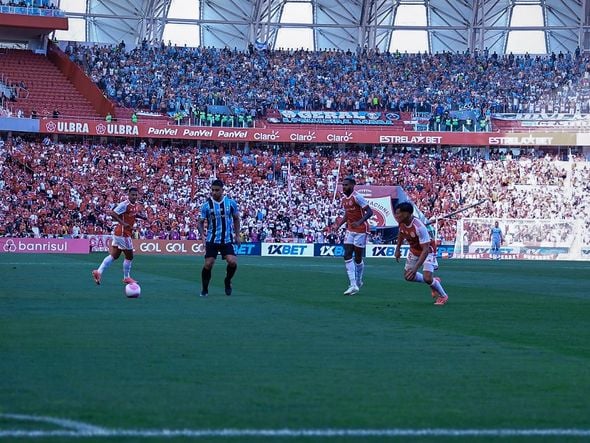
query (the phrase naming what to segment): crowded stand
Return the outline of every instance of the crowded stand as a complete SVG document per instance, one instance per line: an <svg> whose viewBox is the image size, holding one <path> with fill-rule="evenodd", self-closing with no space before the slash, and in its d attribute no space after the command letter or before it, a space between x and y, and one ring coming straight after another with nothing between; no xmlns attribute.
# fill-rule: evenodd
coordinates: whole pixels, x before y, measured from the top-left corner
<svg viewBox="0 0 590 443"><path fill-rule="evenodd" d="M123 43L117 46L88 45L72 43L67 45L66 52L111 99L126 107L176 116L179 112L188 115L206 111L207 106L226 106L237 115L265 115L268 110L290 110L370 111L432 113L429 129L453 130L452 111L476 110L475 116L483 116L483 130L489 129L485 120L492 113L541 112L590 112L590 58L579 51L541 56L488 53L484 51L473 53L401 54L359 49L355 51L256 50L251 47L246 51L215 48L191 48L166 45L152 46L145 43L129 51ZM463 116L462 130L476 130L477 122Z"/></svg>
<svg viewBox="0 0 590 443"><path fill-rule="evenodd" d="M340 242L330 234L330 227L340 215L340 203L333 189L344 176L354 175L359 184L400 185L428 219L448 213L473 202L486 199L485 203L462 214L469 217L584 220L588 232L590 216L590 168L586 162L574 157L565 162L532 150L515 150L515 154L470 155L464 150L409 149L399 148L389 152L377 149L371 152L303 149L295 151L254 148L237 149L215 146L198 148L140 144L135 146L120 144L91 145L82 143L52 143L49 139L33 142L15 139L0 147L0 235L48 237L68 235L109 234L113 224L108 214L130 185L138 185L149 222L138 221L138 235L144 238L179 239L197 239L196 222L200 205L208 195L211 180L216 177L227 183L227 193L236 199L242 212L242 237L244 241ZM455 242L456 220L441 220L437 225L437 239L445 243ZM519 233L511 232L514 241L527 240L538 234L524 230ZM489 229L467 233L473 240L488 240ZM567 237L568 232L550 232L557 238ZM380 232L373 232L375 242L380 241ZM590 245L590 239L586 233L584 241Z"/></svg>
<svg viewBox="0 0 590 443"><path fill-rule="evenodd" d="M244 241L340 242L330 229L341 213L336 188L344 176L353 175L359 184L378 186L400 186L427 218L439 217L475 202L485 201L460 216L496 219L583 220L583 243L590 246L590 168L587 162L574 156L564 159L530 148L432 148L387 146L362 149L341 146L305 147L242 145L223 146L204 141L200 148L141 141L89 143L13 138L0 147L0 236L79 236L111 233L112 221L108 214L131 184L138 187L149 217L148 222L139 222L137 234L143 238L196 239L198 211L213 178L221 178L243 213L242 236ZM488 130L491 113L548 112L590 112L590 57L579 52L542 56L490 54L486 51L472 53L406 54L369 51L297 51L176 47L164 44L153 46L145 42L130 50L123 42L115 46L69 43L64 50L112 100L123 106L143 114L167 114L179 124L250 127L263 118L283 110L402 112L424 116L429 130ZM535 242L541 232L555 243L569 242L574 232L571 224L526 224L506 233L511 242ZM440 243L453 243L458 235L456 219L440 220L434 225ZM462 235L473 241L489 241L489 229L467 224ZM377 230L372 233L373 242L392 241ZM6 101L15 97L7 84L3 93Z"/></svg>

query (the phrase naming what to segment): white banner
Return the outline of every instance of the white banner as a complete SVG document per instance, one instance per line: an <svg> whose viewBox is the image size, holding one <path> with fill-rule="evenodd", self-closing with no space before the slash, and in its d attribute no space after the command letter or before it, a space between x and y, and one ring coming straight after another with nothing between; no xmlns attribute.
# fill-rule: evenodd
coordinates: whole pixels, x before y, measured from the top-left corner
<svg viewBox="0 0 590 443"><path fill-rule="evenodd" d="M299 257L314 257L314 244L296 243L262 243L262 256L276 256Z"/></svg>
<svg viewBox="0 0 590 443"><path fill-rule="evenodd" d="M373 227L377 227L381 228L386 227L394 227L399 226L394 217L392 204L390 196L382 196L384 197L374 198L366 197L367 201L374 212L373 218L369 219L369 224Z"/></svg>

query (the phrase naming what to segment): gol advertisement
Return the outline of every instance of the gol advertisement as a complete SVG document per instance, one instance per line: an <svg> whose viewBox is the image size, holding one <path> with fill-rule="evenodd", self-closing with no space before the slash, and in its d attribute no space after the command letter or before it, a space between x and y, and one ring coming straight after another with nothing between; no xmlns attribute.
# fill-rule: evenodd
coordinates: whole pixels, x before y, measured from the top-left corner
<svg viewBox="0 0 590 443"><path fill-rule="evenodd" d="M134 254L176 255L190 255L203 256L205 253L205 246L203 242L191 240L179 240L133 239Z"/></svg>

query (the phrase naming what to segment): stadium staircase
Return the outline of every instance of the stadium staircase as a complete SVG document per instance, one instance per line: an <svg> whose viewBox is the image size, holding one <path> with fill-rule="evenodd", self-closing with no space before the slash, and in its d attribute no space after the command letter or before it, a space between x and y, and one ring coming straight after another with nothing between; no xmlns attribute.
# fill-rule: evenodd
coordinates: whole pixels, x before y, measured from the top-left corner
<svg viewBox="0 0 590 443"><path fill-rule="evenodd" d="M94 107L55 64L46 56L27 50L21 50L0 48L0 74L4 77L6 84L18 84L23 83L23 87L18 88L17 101L8 103L9 108L15 115L18 109L23 111L25 117L31 117L31 111L35 110L39 118L51 117L55 109L59 112L61 117L69 116L73 117L96 118L101 116Z"/></svg>

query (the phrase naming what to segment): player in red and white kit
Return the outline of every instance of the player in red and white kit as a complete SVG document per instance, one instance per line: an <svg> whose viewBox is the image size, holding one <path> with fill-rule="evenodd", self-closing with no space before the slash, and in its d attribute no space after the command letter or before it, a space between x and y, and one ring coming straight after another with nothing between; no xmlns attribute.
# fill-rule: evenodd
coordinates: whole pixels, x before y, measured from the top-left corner
<svg viewBox="0 0 590 443"><path fill-rule="evenodd" d="M398 239L394 255L398 263L401 256L401 246L404 240L409 244L410 248L406 261L404 272L404 278L408 281L428 284L431 288L431 292L432 296L435 300L434 305L441 306L448 302L448 296L440 283L440 279L433 276L434 272L438 267L436 256L436 243L430 236L426 227L419 219L413 216L414 206L409 202L403 202L396 205L394 214L395 218L399 225L399 230ZM421 266L423 270L423 273L418 272Z"/></svg>
<svg viewBox="0 0 590 443"><path fill-rule="evenodd" d="M117 205L111 213L112 218L117 222L114 228L112 239L110 254L104 258L98 269L92 271L93 277L97 285L100 285L102 273L111 263L119 258L122 252L125 257L123 264L123 282L126 284L136 282L130 275L133 257L132 231L136 218L147 220L142 207L137 201L138 197L138 189L130 186L129 191L128 198Z"/></svg>
<svg viewBox="0 0 590 443"><path fill-rule="evenodd" d="M363 256L366 245L368 235L370 230L368 220L374 214L365 198L354 190L356 182L351 176L343 179L342 184L343 194L342 201L342 205L345 211L344 216L335 226L337 231L345 222L347 231L344 242L344 255L345 265L350 284L344 295L353 295L358 293L363 284L363 279L364 267Z"/></svg>

